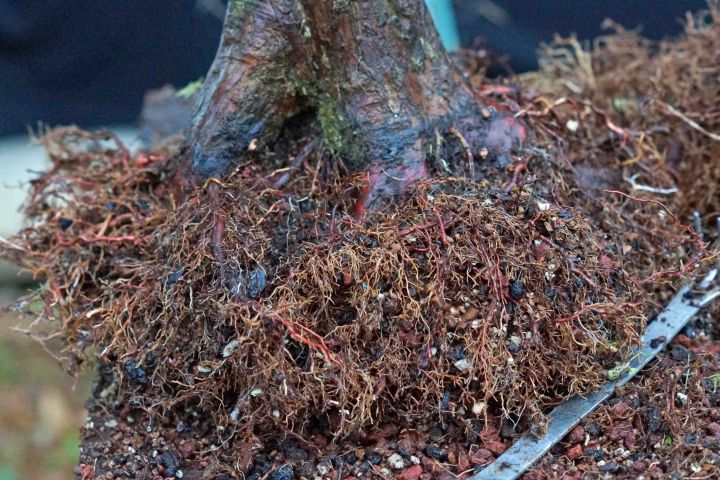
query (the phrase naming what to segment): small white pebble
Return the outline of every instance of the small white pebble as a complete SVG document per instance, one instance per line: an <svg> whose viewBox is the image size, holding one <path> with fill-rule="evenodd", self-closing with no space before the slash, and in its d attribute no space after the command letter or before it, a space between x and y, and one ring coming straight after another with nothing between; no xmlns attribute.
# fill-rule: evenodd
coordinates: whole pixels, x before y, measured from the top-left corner
<svg viewBox="0 0 720 480"><path fill-rule="evenodd" d="M569 119L566 123L566 128L571 132L575 132L577 131L579 127L579 123L577 120L573 119Z"/></svg>
<svg viewBox="0 0 720 480"><path fill-rule="evenodd" d="M273 410L272 415L274 416L272 417L278 418L280 417L280 413L279 410Z"/></svg>
<svg viewBox="0 0 720 480"><path fill-rule="evenodd" d="M687 405L688 401L688 396L685 394L681 392L677 392L676 397L679 403L684 406Z"/></svg>
<svg viewBox="0 0 720 480"><path fill-rule="evenodd" d="M472 409L472 413L476 415L481 415L485 410L486 406L485 402L480 401L474 403Z"/></svg>
<svg viewBox="0 0 720 480"><path fill-rule="evenodd" d="M392 474L390 470L386 468L382 468L381 471L381 475L384 477L390 477Z"/></svg>
<svg viewBox="0 0 720 480"><path fill-rule="evenodd" d="M127 449L129 453L134 454L136 453L136 451L132 446L128 446Z"/></svg>
<svg viewBox="0 0 720 480"><path fill-rule="evenodd" d="M413 465L420 465L421 462L419 458L418 457L413 455L413 456L410 457L410 460Z"/></svg>
<svg viewBox="0 0 720 480"><path fill-rule="evenodd" d="M401 470L405 467L403 458L398 454L396 453L390 456L387 460L388 465L392 468L397 470Z"/></svg>
<svg viewBox="0 0 720 480"><path fill-rule="evenodd" d="M324 476L329 472L329 468L327 464L321 463L319 464L318 464L316 469L320 476Z"/></svg>
<svg viewBox="0 0 720 480"><path fill-rule="evenodd" d="M691 466L691 470L695 473L699 473L702 471L702 467L697 463L692 463Z"/></svg>
<svg viewBox="0 0 720 480"><path fill-rule="evenodd" d="M596 465L600 467L605 465L607 463L603 460L601 460L597 462Z"/></svg>
<svg viewBox="0 0 720 480"><path fill-rule="evenodd" d="M110 419L112 420L109 420L104 423L105 427L110 428L114 428L118 426L118 422L114 419Z"/></svg>
<svg viewBox="0 0 720 480"><path fill-rule="evenodd" d="M237 406L231 411L229 416L232 422L237 422L239 415L240 412L238 407Z"/></svg>
<svg viewBox="0 0 720 480"><path fill-rule="evenodd" d="M457 360L454 364L455 367L462 372L466 371L470 368L471 364L467 359L463 358L464 359Z"/></svg>
<svg viewBox="0 0 720 480"><path fill-rule="evenodd" d="M223 358L227 358L228 357L237 349L239 345L239 340L235 339L231 341L223 348L222 356L223 354Z"/></svg>
<svg viewBox="0 0 720 480"><path fill-rule="evenodd" d="M177 470L175 474L175 477L179 479L182 479L184 475L183 471L181 470Z"/></svg>

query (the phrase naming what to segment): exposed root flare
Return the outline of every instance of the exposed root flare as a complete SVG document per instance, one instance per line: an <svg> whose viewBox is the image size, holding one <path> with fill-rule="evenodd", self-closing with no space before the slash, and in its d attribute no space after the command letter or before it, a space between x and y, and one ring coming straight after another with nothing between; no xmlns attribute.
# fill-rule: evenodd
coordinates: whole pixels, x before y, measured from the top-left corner
<svg viewBox="0 0 720 480"><path fill-rule="evenodd" d="M278 190L273 168L259 159L220 181L212 177L177 204L165 170L173 165L158 153L152 163L125 162L122 150L92 148L89 155L67 138L93 140L91 135L68 129L52 131L43 140L54 154L54 168L36 181L28 212L36 225L10 242L35 254L22 258L28 268L48 280L40 294L48 314L59 321L73 355L80 359L88 346L95 345L113 369L124 393L141 386L148 405L164 405L164 414L190 402L201 402L218 424L234 423L247 434L270 435L279 428L296 433L320 414L329 416L331 430L339 435L361 430L381 421L418 418L448 394L456 408L470 412L477 401L540 428L545 402L590 390L605 380L607 366L629 354L644 324L646 300L641 281L617 253L625 231L606 230L580 213L538 199L546 194L522 178L514 164L489 187L456 178L419 180L397 204L354 219L355 200L346 195L356 181L332 169L333 163L314 157L305 140L294 147L308 167L296 170ZM691 245L691 232L677 222L666 224L667 238ZM525 172L538 172L527 152L520 161ZM511 175L516 183L508 195L504 189ZM248 391L264 392L240 401Z"/></svg>

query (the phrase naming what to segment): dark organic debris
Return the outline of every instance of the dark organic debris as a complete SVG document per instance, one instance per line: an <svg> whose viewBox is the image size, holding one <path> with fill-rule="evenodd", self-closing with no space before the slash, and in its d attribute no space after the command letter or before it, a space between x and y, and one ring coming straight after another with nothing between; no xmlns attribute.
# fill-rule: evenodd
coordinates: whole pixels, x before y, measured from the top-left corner
<svg viewBox="0 0 720 480"><path fill-rule="evenodd" d="M269 478L272 480L291 480L294 478L294 474L292 466L288 465L284 465L279 468L271 473Z"/></svg>
<svg viewBox="0 0 720 480"><path fill-rule="evenodd" d="M157 462L164 467L164 472L165 476L175 476L180 467L180 461L177 454L173 452L169 451L164 451L157 456Z"/></svg>
<svg viewBox="0 0 720 480"><path fill-rule="evenodd" d="M145 369L138 365L136 361L132 360L127 360L124 365L125 371L133 382L143 385L147 384L148 380L147 375Z"/></svg>
<svg viewBox="0 0 720 480"><path fill-rule="evenodd" d="M436 445L431 444L425 447L425 451L426 455L431 458L441 461L447 460L447 451L441 448Z"/></svg>
<svg viewBox="0 0 720 480"><path fill-rule="evenodd" d="M264 269L260 268L251 271L249 276L248 285L248 295L250 298L257 299L260 295L264 289L266 285L266 273Z"/></svg>
<svg viewBox="0 0 720 480"><path fill-rule="evenodd" d="M523 295L525 290L525 286L523 282L518 280L516 280L511 283L510 288L510 293L511 297L515 300L520 300Z"/></svg>
<svg viewBox="0 0 720 480"><path fill-rule="evenodd" d="M73 221L69 219L60 217L59 221L59 225L62 230L66 230L72 225Z"/></svg>
<svg viewBox="0 0 720 480"><path fill-rule="evenodd" d="M181 279L182 273L182 269L179 269L169 274L166 278L165 284L165 288L168 288L175 284Z"/></svg>

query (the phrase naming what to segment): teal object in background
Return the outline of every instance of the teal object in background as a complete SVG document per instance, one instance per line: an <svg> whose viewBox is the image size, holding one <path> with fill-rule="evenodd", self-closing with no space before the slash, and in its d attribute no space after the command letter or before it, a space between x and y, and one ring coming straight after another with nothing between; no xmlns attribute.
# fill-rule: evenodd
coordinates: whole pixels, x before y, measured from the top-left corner
<svg viewBox="0 0 720 480"><path fill-rule="evenodd" d="M450 52L457 50L460 46L460 42L456 19L455 18L452 4L452 0L425 0L441 38L444 46Z"/></svg>
<svg viewBox="0 0 720 480"><path fill-rule="evenodd" d="M10 467L8 466L3 466L5 467L0 467L0 480L19 480L19 478L16 471Z"/></svg>

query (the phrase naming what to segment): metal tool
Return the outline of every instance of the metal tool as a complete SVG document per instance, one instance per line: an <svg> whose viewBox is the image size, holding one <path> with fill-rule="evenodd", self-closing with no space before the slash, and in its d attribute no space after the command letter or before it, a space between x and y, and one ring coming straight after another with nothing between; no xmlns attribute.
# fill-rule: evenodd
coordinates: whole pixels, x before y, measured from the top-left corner
<svg viewBox="0 0 720 480"><path fill-rule="evenodd" d="M681 289L664 310L646 328L640 348L636 350L630 361L617 371L618 376L593 393L585 396L576 396L556 407L548 416L548 427L546 433L540 438L527 434L515 441L511 447L491 464L476 475L471 476L466 480L514 480L540 459L587 415L593 411L599 404L613 395L616 388L625 384L657 355L701 309L708 305L720 296L720 288L710 289L718 274L718 270L713 268L695 288L689 286Z"/></svg>

